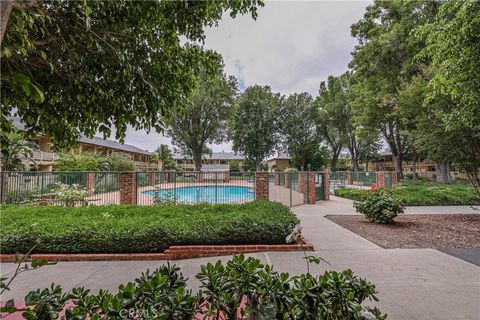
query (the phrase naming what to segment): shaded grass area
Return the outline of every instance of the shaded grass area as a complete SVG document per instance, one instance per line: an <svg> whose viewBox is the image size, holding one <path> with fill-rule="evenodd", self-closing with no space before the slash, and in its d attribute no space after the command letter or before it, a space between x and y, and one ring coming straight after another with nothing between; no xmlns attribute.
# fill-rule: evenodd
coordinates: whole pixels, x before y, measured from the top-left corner
<svg viewBox="0 0 480 320"><path fill-rule="evenodd" d="M430 206L453 205L480 205L480 199L471 185L465 182L457 182L450 184L441 184L430 181L413 181L403 180L396 188L389 191L401 201L404 205L411 206L429 205ZM336 189L335 195L349 199L359 201L366 190L352 189Z"/></svg>
<svg viewBox="0 0 480 320"><path fill-rule="evenodd" d="M17 206L4 206L1 211L2 231L0 235L0 246L2 253L26 252L34 246L37 253L71 253L162 252L171 245L217 244L284 244L287 236L299 221L289 208L281 204L264 201L256 201L245 204L211 204L164 206L146 206L122 205L78 207L42 206L23 207Z"/></svg>

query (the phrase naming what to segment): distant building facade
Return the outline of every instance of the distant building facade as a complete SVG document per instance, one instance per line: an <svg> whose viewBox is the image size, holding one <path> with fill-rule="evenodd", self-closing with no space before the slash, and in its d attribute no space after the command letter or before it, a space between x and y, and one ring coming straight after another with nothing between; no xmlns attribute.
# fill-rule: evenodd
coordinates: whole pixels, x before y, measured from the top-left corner
<svg viewBox="0 0 480 320"><path fill-rule="evenodd" d="M153 153L128 144L122 144L118 142L103 139L99 137L88 138L82 135L79 140L79 148L68 151L78 154L89 152L92 153L100 153L106 156L114 154L120 154L123 156L132 160L135 166L136 170L140 171L149 170L158 170L158 164L150 162ZM50 138L45 135L37 135L33 140L36 144L37 147L34 151L34 158L38 171L53 171L61 155L53 151L54 146ZM25 131L25 128L20 119L15 117L12 122L18 131Z"/></svg>
<svg viewBox="0 0 480 320"><path fill-rule="evenodd" d="M283 171L286 169L291 167L291 160L289 156L285 154L278 154L278 155L268 160L267 159L268 171Z"/></svg>
<svg viewBox="0 0 480 320"><path fill-rule="evenodd" d="M245 157L235 153L231 152L213 152L209 154L204 154L202 157L202 164L205 165L206 169L210 170L213 168L218 168L219 171L231 170L234 166L238 166L238 170L243 170L243 166L245 161ZM195 171L195 165L192 157L183 154L175 153L174 152L173 156L176 166L180 168L185 171Z"/></svg>

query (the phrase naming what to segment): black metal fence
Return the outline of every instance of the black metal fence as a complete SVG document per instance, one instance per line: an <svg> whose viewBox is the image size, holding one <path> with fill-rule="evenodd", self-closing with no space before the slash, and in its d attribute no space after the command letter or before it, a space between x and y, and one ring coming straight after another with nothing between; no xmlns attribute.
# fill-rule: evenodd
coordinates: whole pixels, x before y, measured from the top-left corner
<svg viewBox="0 0 480 320"><path fill-rule="evenodd" d="M81 172L77 171L63 172L42 172L33 171L29 172L0 172L0 198L2 203L7 204L56 204L79 205L87 203L100 205L119 203L119 192L120 188L118 172Z"/></svg>
<svg viewBox="0 0 480 320"><path fill-rule="evenodd" d="M377 171L359 171L355 172L349 171L337 171L330 173L330 189L333 193L337 189L343 188L358 189L367 189L373 184L377 184ZM385 188L389 189L393 188L393 178L391 172L382 172L385 177Z"/></svg>
<svg viewBox="0 0 480 320"><path fill-rule="evenodd" d="M184 204L207 203L243 203L255 200L255 173L243 172L137 172L136 175L138 192L137 193L137 204L143 205L160 204Z"/></svg>

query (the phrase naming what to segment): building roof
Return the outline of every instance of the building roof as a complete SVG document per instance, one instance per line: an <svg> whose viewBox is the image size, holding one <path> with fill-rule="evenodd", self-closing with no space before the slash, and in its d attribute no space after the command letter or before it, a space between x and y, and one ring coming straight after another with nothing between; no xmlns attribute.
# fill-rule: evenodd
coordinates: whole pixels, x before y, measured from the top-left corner
<svg viewBox="0 0 480 320"><path fill-rule="evenodd" d="M209 160L244 160L245 158L244 156L231 152L213 152L210 154L205 154L204 153L203 158ZM191 159L192 157L182 154L178 153L174 153L172 157L176 160L188 159Z"/></svg>
<svg viewBox="0 0 480 320"><path fill-rule="evenodd" d="M104 139L100 137L89 138L83 135L82 134L78 142L82 143L109 148L123 151L127 152L138 153L148 155L152 155L153 153L139 148L135 146L128 144L122 144L118 142ZM17 117L11 117L14 127L21 131L26 131L25 126L21 119Z"/></svg>
<svg viewBox="0 0 480 320"><path fill-rule="evenodd" d="M148 155L153 155L153 153L139 148L135 146L128 144L122 144L118 142L110 140L107 140L100 137L97 137L89 138L82 135L79 140L80 143L89 144L108 148L115 149L127 152L138 153Z"/></svg>

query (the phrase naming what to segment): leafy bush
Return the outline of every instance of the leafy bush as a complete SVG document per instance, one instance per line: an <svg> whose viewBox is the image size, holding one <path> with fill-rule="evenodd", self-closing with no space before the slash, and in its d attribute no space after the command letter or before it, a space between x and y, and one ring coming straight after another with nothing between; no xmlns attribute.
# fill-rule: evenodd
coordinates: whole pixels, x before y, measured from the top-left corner
<svg viewBox="0 0 480 320"><path fill-rule="evenodd" d="M368 220L378 223L386 224L392 222L397 215L404 212L404 209L401 203L393 196L385 190L376 188L373 184L371 189L365 192L364 196L362 197L362 201L356 201L353 205L356 209L356 211L365 215Z"/></svg>
<svg viewBox="0 0 480 320"><path fill-rule="evenodd" d="M96 154L86 152L79 155L75 154L65 154L60 157L62 158L58 160L55 169L57 171L99 171L101 159L100 154Z"/></svg>
<svg viewBox="0 0 480 320"><path fill-rule="evenodd" d="M50 289L37 290L29 293L25 300L29 308L22 315L27 319L58 319L60 311L66 309L66 319L108 318L113 319L182 319L189 320L197 318L210 319L303 319L307 320L326 319L334 320L353 319L361 320L374 319L385 319L378 309L361 305L366 299L377 300L374 285L354 275L350 269L342 272L328 271L322 275L314 276L309 273L291 277L286 273L278 273L267 265L262 265L258 259L248 258L241 255L234 257L224 265L220 262L201 266L201 271L196 277L201 283L199 292L195 297L187 287L186 280L177 267L168 265L159 268L152 272L147 271L133 282L119 286L117 294L113 294L102 290L96 295L83 288L77 288L64 295L59 286L52 285ZM74 303L67 306L68 301Z"/></svg>
<svg viewBox="0 0 480 320"><path fill-rule="evenodd" d="M409 206L414 206L427 205L431 206L452 205L480 205L480 199L471 185L463 182L457 182L450 184L441 184L430 181L402 181L397 187L388 191L394 196L404 205ZM357 201L361 200L362 196L366 190L354 189L336 189L334 195Z"/></svg>
<svg viewBox="0 0 480 320"><path fill-rule="evenodd" d="M109 171L135 171L135 166L133 161L126 156L121 154L115 153L101 159L99 168L100 170Z"/></svg>
<svg viewBox="0 0 480 320"><path fill-rule="evenodd" d="M64 154L57 163L55 170L58 171L134 171L135 167L134 162L126 156L116 153L106 156L99 153L90 153L86 152L81 154Z"/></svg>
<svg viewBox="0 0 480 320"><path fill-rule="evenodd" d="M282 244L299 221L289 208L277 203L262 201L255 201L247 204L211 204L164 206L147 206L125 205L74 207L48 206L24 207L14 206L4 206L1 211L2 231L0 235L0 245L3 253L27 252L30 248L35 246L35 252L49 253L138 252L161 252L171 245L220 244Z"/></svg>
<svg viewBox="0 0 480 320"><path fill-rule="evenodd" d="M166 192L162 194L161 190L156 190L153 196L153 200L154 204L159 205L174 205L178 203L180 198L181 197L177 196L174 192Z"/></svg>

